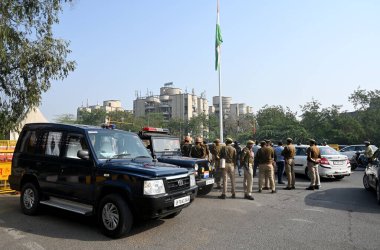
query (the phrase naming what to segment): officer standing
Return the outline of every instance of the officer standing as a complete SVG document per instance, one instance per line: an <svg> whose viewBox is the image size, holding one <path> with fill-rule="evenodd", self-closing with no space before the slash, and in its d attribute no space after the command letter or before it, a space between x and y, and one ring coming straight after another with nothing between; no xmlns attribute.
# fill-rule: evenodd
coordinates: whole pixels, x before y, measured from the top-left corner
<svg viewBox="0 0 380 250"><path fill-rule="evenodd" d="M218 139L217 138L214 142L214 144L210 151L211 151L213 164L214 164L215 172L214 176L216 184L216 189L221 189L221 182L222 174L222 170L220 167L220 152L222 147L220 144L220 140Z"/></svg>
<svg viewBox="0 0 380 250"><path fill-rule="evenodd" d="M285 170L288 181L287 187L283 188L286 190L296 189L295 188L295 181L294 164L295 148L293 144L292 145L292 140L291 138L287 138L287 146L285 146L283 151L282 154L284 156L285 162Z"/></svg>
<svg viewBox="0 0 380 250"><path fill-rule="evenodd" d="M231 198L235 198L235 174L234 172L236 160L236 152L235 148L231 145L233 141L232 139L228 138L226 140L226 146L222 148L221 153L221 158L225 159L225 167L223 170L223 188L222 195L218 197L221 199L225 199L226 198L227 186L227 178L229 177L231 181L231 191L232 195Z"/></svg>
<svg viewBox="0 0 380 250"><path fill-rule="evenodd" d="M190 136L186 136L184 140L184 142L181 148L182 157L183 156L190 157L191 150L192 146L191 144L191 140Z"/></svg>
<svg viewBox="0 0 380 250"><path fill-rule="evenodd" d="M262 192L262 187L264 183L264 179L269 179L270 187L272 191L272 193L276 193L276 191L274 179L274 170L273 166L274 158L274 151L272 147L266 144L266 142L261 142L262 147L261 148L258 152L256 156L258 158L259 164L260 173L259 178L259 192Z"/></svg>
<svg viewBox="0 0 380 250"><path fill-rule="evenodd" d="M245 195L244 196L245 199L254 200L252 196L252 189L253 175L253 171L254 153L252 149L254 142L250 140L248 141L247 142L246 147L242 150L240 159L241 165L244 171L243 187Z"/></svg>
<svg viewBox="0 0 380 250"><path fill-rule="evenodd" d="M254 178L256 175L257 169L259 165L257 158L255 157L254 160L253 175ZM258 154L257 153L257 152L261 147L259 144L258 146L259 142L257 139L255 142L255 146L254 144L253 149L254 155Z"/></svg>
<svg viewBox="0 0 380 250"><path fill-rule="evenodd" d="M242 151L240 147L240 143L238 141L234 141L234 147L236 151L237 156L236 157L237 161L236 159L236 165L238 169L238 173L240 177L241 175L241 167L240 160Z"/></svg>
<svg viewBox="0 0 380 250"><path fill-rule="evenodd" d="M316 142L314 139L310 139L309 144L310 145L307 150L307 163L309 174L310 172L311 181L310 186L305 190L310 190L319 189L320 178L318 169L319 163L321 156L319 148L316 146Z"/></svg>
<svg viewBox="0 0 380 250"><path fill-rule="evenodd" d="M195 145L193 145L191 149L190 156L194 158L198 158L202 159L206 158L206 154L205 147L202 146L202 138L198 137L196 137L195 141Z"/></svg>
<svg viewBox="0 0 380 250"><path fill-rule="evenodd" d="M277 168L278 184L285 184L282 179L283 177L285 166L285 160L282 154L282 153L284 149L282 141L279 141L277 146L274 148L275 156L275 160Z"/></svg>

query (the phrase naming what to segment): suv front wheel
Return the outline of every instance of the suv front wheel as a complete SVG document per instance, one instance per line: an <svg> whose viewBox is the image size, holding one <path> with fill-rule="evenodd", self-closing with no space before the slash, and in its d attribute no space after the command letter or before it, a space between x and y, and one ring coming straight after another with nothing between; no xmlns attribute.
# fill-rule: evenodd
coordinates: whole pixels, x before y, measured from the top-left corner
<svg viewBox="0 0 380 250"><path fill-rule="evenodd" d="M107 236L113 238L117 238L129 232L132 226L133 222L133 217L131 212L126 201L119 195L115 194L111 194L106 196L101 200L100 205L98 211L98 221L102 232Z"/></svg>
<svg viewBox="0 0 380 250"><path fill-rule="evenodd" d="M40 198L39 192L34 183L26 183L22 188L20 199L20 203L21 207L23 213L27 215L34 215L38 213Z"/></svg>

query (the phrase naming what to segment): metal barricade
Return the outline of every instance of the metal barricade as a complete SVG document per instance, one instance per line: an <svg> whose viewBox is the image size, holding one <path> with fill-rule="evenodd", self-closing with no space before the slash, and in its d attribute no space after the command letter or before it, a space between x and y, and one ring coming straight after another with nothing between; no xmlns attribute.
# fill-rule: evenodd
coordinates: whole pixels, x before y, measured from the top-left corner
<svg viewBox="0 0 380 250"><path fill-rule="evenodd" d="M8 182L8 178L11 173L11 165L13 154L15 148L16 142L15 140L0 140L0 194L9 193L13 193L14 191L15 190L11 190Z"/></svg>

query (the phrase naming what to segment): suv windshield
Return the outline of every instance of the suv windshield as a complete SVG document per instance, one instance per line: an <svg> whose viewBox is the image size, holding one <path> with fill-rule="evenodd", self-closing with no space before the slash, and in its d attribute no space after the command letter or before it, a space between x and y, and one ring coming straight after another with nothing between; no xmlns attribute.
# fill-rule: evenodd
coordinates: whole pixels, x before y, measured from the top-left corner
<svg viewBox="0 0 380 250"><path fill-rule="evenodd" d="M142 143L138 136L133 134L127 133L121 131L111 130L103 129L105 130L92 130L87 132L96 155L98 159L125 158L151 158L151 157Z"/></svg>
<svg viewBox="0 0 380 250"><path fill-rule="evenodd" d="M161 137L163 138L152 138L153 147L155 152L176 152L180 151L180 144L179 139L175 138Z"/></svg>

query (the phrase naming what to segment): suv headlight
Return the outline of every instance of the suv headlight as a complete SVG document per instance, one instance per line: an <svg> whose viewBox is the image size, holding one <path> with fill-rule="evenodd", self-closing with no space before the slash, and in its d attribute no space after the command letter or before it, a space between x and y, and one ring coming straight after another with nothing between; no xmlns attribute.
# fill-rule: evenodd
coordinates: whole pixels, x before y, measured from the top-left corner
<svg viewBox="0 0 380 250"><path fill-rule="evenodd" d="M195 176L196 175L192 174L190 176L190 186L192 187L196 185Z"/></svg>
<svg viewBox="0 0 380 250"><path fill-rule="evenodd" d="M148 181L144 181L144 192L143 190L144 195L154 195L161 194L165 193L165 189L164 185L163 180L146 180Z"/></svg>
<svg viewBox="0 0 380 250"><path fill-rule="evenodd" d="M198 164L194 164L194 167L195 171L198 171L198 167L199 169Z"/></svg>

